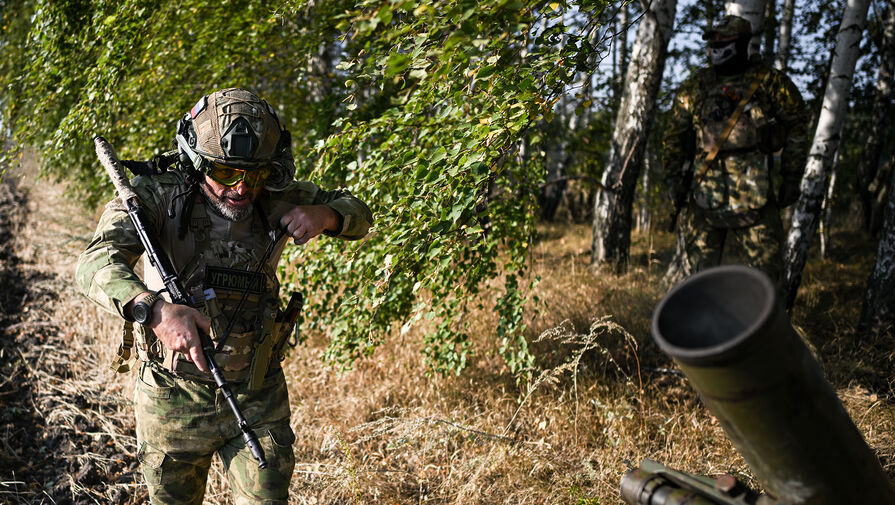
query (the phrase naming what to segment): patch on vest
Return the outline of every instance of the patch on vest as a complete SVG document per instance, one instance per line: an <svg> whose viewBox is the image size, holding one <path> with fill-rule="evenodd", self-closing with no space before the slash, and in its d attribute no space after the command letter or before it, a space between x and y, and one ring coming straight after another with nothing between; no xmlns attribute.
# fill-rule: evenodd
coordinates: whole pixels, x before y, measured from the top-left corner
<svg viewBox="0 0 895 505"><path fill-rule="evenodd" d="M239 270L209 266L205 270L205 286L211 288L236 291L247 291L250 293L264 293L264 278L263 274L243 270Z"/></svg>

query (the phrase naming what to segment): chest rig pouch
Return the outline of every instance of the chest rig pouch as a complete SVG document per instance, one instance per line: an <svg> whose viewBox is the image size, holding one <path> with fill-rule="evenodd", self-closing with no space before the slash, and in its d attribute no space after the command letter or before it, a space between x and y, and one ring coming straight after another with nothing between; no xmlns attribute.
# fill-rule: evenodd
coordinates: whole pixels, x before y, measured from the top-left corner
<svg viewBox="0 0 895 505"><path fill-rule="evenodd" d="M265 260L265 253L272 239L263 215L253 216L250 233L236 239L215 228L203 205L196 205L192 212L187 240L192 237L194 254L181 269L180 277L194 300L194 306L211 320L210 338L216 347L215 360L227 381L232 383L247 382L251 390L259 388L272 365L279 367L282 345L291 327L279 321L282 317L278 308L279 283L275 273L275 265L279 255L275 254ZM185 355L167 350L148 328L142 328L144 346L148 359L159 363L176 375L202 381L213 382L213 378L200 370Z"/></svg>

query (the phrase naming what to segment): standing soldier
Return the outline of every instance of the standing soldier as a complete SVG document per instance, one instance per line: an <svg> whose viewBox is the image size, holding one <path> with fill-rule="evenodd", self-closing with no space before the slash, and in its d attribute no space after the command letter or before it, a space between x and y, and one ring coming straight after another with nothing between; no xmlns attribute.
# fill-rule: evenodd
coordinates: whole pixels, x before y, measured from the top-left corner
<svg viewBox="0 0 895 505"><path fill-rule="evenodd" d="M709 65L691 74L678 91L672 108L670 124L663 138L664 150L663 165L670 196L675 205L675 219L681 213L677 251L665 279L672 284L693 273L721 263L725 249L738 251L746 264L763 270L779 287L783 272L782 247L784 238L780 209L796 203L808 148L808 117L801 95L790 79L781 72L750 59L748 49L752 33L751 23L743 18L728 14L703 34L708 46Z"/></svg>
<svg viewBox="0 0 895 505"><path fill-rule="evenodd" d="M237 503L285 504L294 464L289 400L280 361L289 330L278 316L279 284L275 270L285 244L279 229L300 245L322 233L350 241L364 237L373 219L367 206L344 190L324 191L312 183L295 181L289 132L283 128L272 107L248 90L232 88L205 96L177 123L177 168L136 177L131 184L152 230L192 299L202 299L201 309L171 303L159 294L165 285L144 256L144 281L133 270L145 250L120 198L108 203L91 242L78 261L77 278L83 292L100 306L128 321L116 368L124 372L133 344L142 362L135 394L138 457L152 504L202 504L211 458L216 451L224 464ZM200 342L200 331L208 334L215 345L215 362L230 386L267 459L267 468L259 468L242 439L242 433L211 375ZM136 339L128 330L138 322Z"/></svg>

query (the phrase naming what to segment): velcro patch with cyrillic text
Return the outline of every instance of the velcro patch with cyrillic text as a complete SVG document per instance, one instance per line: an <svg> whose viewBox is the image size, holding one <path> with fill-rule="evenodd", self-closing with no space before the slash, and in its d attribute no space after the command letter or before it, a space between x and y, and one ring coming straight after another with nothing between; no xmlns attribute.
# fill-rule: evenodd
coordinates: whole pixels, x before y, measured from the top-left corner
<svg viewBox="0 0 895 505"><path fill-rule="evenodd" d="M257 273L248 271L208 266L205 271L205 286L210 288L237 291L247 291L251 293L264 293L264 277L261 273Z"/></svg>

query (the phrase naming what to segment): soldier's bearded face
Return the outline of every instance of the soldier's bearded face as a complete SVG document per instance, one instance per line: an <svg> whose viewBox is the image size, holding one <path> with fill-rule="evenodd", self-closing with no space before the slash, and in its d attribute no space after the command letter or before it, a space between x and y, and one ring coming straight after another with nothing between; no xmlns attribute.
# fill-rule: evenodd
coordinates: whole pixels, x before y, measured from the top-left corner
<svg viewBox="0 0 895 505"><path fill-rule="evenodd" d="M204 195L214 211L221 216L232 221L241 221L251 216L253 209L253 202L260 192L261 188L251 188L241 181L234 186L225 186L218 183L206 175L203 182L200 186Z"/></svg>

